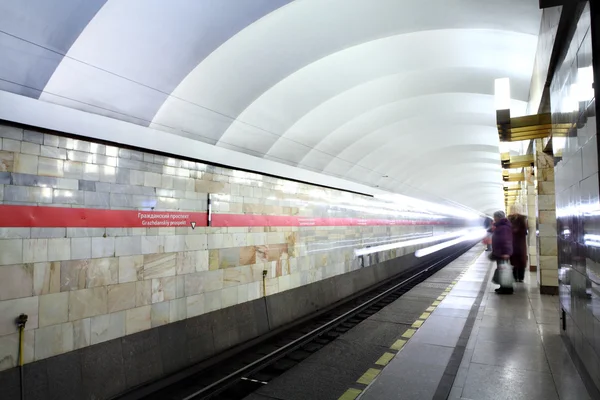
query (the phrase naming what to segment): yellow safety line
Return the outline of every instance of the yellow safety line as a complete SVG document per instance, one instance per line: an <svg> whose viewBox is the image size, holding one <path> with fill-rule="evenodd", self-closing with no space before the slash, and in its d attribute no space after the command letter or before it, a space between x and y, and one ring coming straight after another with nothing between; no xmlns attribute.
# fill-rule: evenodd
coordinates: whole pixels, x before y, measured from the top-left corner
<svg viewBox="0 0 600 400"><path fill-rule="evenodd" d="M338 400L354 400L360 395L362 391L358 389L350 388L340 397L339 398Z"/></svg>
<svg viewBox="0 0 600 400"><path fill-rule="evenodd" d="M432 314L429 312L424 312L424 314L423 312L419 318L420 319L426 319Z"/></svg>
<svg viewBox="0 0 600 400"><path fill-rule="evenodd" d="M436 307L435 306L431 306L426 309L427 312L431 312L435 310Z"/></svg>
<svg viewBox="0 0 600 400"><path fill-rule="evenodd" d="M403 338L411 338L414 334L417 331L414 329L407 329L402 335Z"/></svg>
<svg viewBox="0 0 600 400"><path fill-rule="evenodd" d="M392 350L396 350L398 351L402 349L406 343L406 340L399 339L390 347Z"/></svg>
<svg viewBox="0 0 600 400"><path fill-rule="evenodd" d="M387 352L385 352L376 362L375 364L383 366L387 365L395 355L395 354Z"/></svg>
<svg viewBox="0 0 600 400"><path fill-rule="evenodd" d="M413 328L417 328L417 329L421 327L424 321L420 320L418 320L414 322L411 326Z"/></svg>
<svg viewBox="0 0 600 400"><path fill-rule="evenodd" d="M357 381L357 383L360 383L365 385L369 385L381 371L381 370L373 368L369 368Z"/></svg>

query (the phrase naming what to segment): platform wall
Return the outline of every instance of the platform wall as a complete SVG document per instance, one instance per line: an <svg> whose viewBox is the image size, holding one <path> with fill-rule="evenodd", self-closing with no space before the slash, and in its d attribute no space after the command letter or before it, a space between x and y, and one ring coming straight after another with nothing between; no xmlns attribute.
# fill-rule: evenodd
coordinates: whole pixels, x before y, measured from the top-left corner
<svg viewBox="0 0 600 400"><path fill-rule="evenodd" d="M372 198L194 162L0 124L0 370L15 367L17 360L17 335L14 319L22 312L29 316L25 338L25 362L32 362L250 301L316 282L415 251L415 246L375 254L362 260L354 257L353 250L368 245L387 243L458 228L458 221L445 225L414 215L402 218L392 215ZM207 201L209 192L212 198L213 226L207 227ZM165 220L140 217L141 210L152 215L168 212Z"/></svg>

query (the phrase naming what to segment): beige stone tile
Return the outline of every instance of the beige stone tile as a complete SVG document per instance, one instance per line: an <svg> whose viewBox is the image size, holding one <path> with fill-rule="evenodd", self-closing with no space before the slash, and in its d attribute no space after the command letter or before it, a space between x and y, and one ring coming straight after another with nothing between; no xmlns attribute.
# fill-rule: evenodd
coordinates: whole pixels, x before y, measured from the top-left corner
<svg viewBox="0 0 600 400"><path fill-rule="evenodd" d="M14 168L14 152L0 151L0 172L13 172Z"/></svg>
<svg viewBox="0 0 600 400"><path fill-rule="evenodd" d="M245 247L241 247L240 250L240 256L239 265L243 266L256 264L256 247L254 246L247 246Z"/></svg>
<svg viewBox="0 0 600 400"><path fill-rule="evenodd" d="M78 349L89 346L91 343L91 318L87 318L71 322L73 323L73 327L74 349Z"/></svg>
<svg viewBox="0 0 600 400"><path fill-rule="evenodd" d="M64 161L52 158L39 157L38 164L38 174L42 176L47 176L56 177L60 178L64 176Z"/></svg>
<svg viewBox="0 0 600 400"><path fill-rule="evenodd" d="M209 250L209 270L215 270L219 269L219 263L220 265L219 256L219 250Z"/></svg>
<svg viewBox="0 0 600 400"><path fill-rule="evenodd" d="M14 159L13 172L26 174L37 175L38 173L38 156L31 155L19 153L14 153Z"/></svg>
<svg viewBox="0 0 600 400"><path fill-rule="evenodd" d="M269 278L265 280L266 290L266 296L270 295L275 294L279 292L279 283L278 278Z"/></svg>
<svg viewBox="0 0 600 400"><path fill-rule="evenodd" d="M219 249L219 268L223 269L226 268L235 267L239 265L240 259L240 248L228 248L224 249Z"/></svg>
<svg viewBox="0 0 600 400"><path fill-rule="evenodd" d="M195 251L206 250L208 245L207 240L207 234L197 234L195 235L188 235L184 236L185 248L186 251Z"/></svg>
<svg viewBox="0 0 600 400"><path fill-rule="evenodd" d="M132 256L127 256L119 257L118 266L119 271L118 276L119 283L132 282L143 279L143 263L144 259L143 255L136 255Z"/></svg>
<svg viewBox="0 0 600 400"><path fill-rule="evenodd" d="M185 297L185 276L176 276L175 278L176 294L176 298L180 298Z"/></svg>
<svg viewBox="0 0 600 400"><path fill-rule="evenodd" d="M24 262L23 253L23 239L2 239L0 242L0 265L20 264Z"/></svg>
<svg viewBox="0 0 600 400"><path fill-rule="evenodd" d="M249 284L243 284L236 286L237 290L237 300L238 304L240 303L247 302L248 300L248 296Z"/></svg>
<svg viewBox="0 0 600 400"><path fill-rule="evenodd" d="M171 300L176 298L176 277L165 277L163 278L158 278L152 279L152 303L157 303L166 301Z"/></svg>
<svg viewBox="0 0 600 400"><path fill-rule="evenodd" d="M74 238L70 239L71 241L71 258L75 260L83 259L87 259L91 258L91 238L87 237L81 238Z"/></svg>
<svg viewBox="0 0 600 400"><path fill-rule="evenodd" d="M558 251L557 246L557 237L539 237L539 246L540 244L539 250L540 256L556 256Z"/></svg>
<svg viewBox="0 0 600 400"><path fill-rule="evenodd" d="M14 333L12 334L0 336L0 371L1 371L18 366L19 338L19 333ZM34 361L34 331L26 331L24 334L24 363L29 363Z"/></svg>
<svg viewBox="0 0 600 400"><path fill-rule="evenodd" d="M16 298L32 296L33 294L33 274L34 268L32 264L19 264L15 265L0 266L0 300L7 300Z"/></svg>
<svg viewBox="0 0 600 400"><path fill-rule="evenodd" d="M91 287L104 286L118 283L118 258L103 258L99 259L91 259L86 272L86 287L91 288Z"/></svg>
<svg viewBox="0 0 600 400"><path fill-rule="evenodd" d="M35 359L36 361L64 353L73 350L74 346L73 333L73 327L72 323L68 322L63 324L50 326L38 329L35 333Z"/></svg>
<svg viewBox="0 0 600 400"><path fill-rule="evenodd" d="M208 312L205 308L205 294L199 294L197 295L189 296L185 298L186 304L187 318L191 318Z"/></svg>
<svg viewBox="0 0 600 400"><path fill-rule="evenodd" d="M247 301L251 301L259 298L262 297L262 282L256 281L248 284L247 285L247 292L248 294Z"/></svg>
<svg viewBox="0 0 600 400"><path fill-rule="evenodd" d="M55 238L51 239L48 239L48 261L54 261L71 260L71 239L65 238Z"/></svg>
<svg viewBox="0 0 600 400"><path fill-rule="evenodd" d="M33 293L36 295L40 295L53 293L57 293L61 291L61 262L46 262L44 263L37 263L33 264Z"/></svg>
<svg viewBox="0 0 600 400"><path fill-rule="evenodd" d="M91 343L92 345L121 337L125 335L125 331L126 311L121 311L115 313L100 315L91 318Z"/></svg>
<svg viewBox="0 0 600 400"><path fill-rule="evenodd" d="M206 313L214 311L222 308L222 301L221 290L218 290L204 293L204 312ZM189 316L189 308L188 310L188 318Z"/></svg>
<svg viewBox="0 0 600 400"><path fill-rule="evenodd" d="M61 293L56 293L39 296L39 326L42 327L64 323L68 321L69 293L67 292L63 292Z"/></svg>
<svg viewBox="0 0 600 400"><path fill-rule="evenodd" d="M136 307L136 283L134 282L125 283L107 286L108 306L108 312L111 313Z"/></svg>
<svg viewBox="0 0 600 400"><path fill-rule="evenodd" d="M169 322L174 322L186 319L187 317L187 298L179 298L170 301L169 316Z"/></svg>
<svg viewBox="0 0 600 400"><path fill-rule="evenodd" d="M48 239L23 239L23 261L27 263L39 262L43 262L48 261Z"/></svg>
<svg viewBox="0 0 600 400"><path fill-rule="evenodd" d="M176 275L176 271L177 257L176 253L170 253L166 254L156 254L144 255L143 279L150 279Z"/></svg>
<svg viewBox="0 0 600 400"><path fill-rule="evenodd" d="M196 272L208 271L209 269L209 254L208 250L204 250L196 252L196 265L195 263Z"/></svg>
<svg viewBox="0 0 600 400"><path fill-rule="evenodd" d="M197 251L189 251L185 252L181 252L177 254L177 262L176 271L177 275L181 275L188 274L196 272L196 265L199 261Z"/></svg>
<svg viewBox="0 0 600 400"><path fill-rule="evenodd" d="M168 324L170 316L170 301L152 304L151 309L151 324L152 328Z"/></svg>
<svg viewBox="0 0 600 400"><path fill-rule="evenodd" d="M107 292L106 287L98 287L94 288L84 289L69 292L69 321L73 321L107 313Z"/></svg>
<svg viewBox="0 0 600 400"><path fill-rule="evenodd" d="M3 335L13 333L17 330L15 323L15 319L22 313L28 315L28 320L25 330L32 330L38 328L38 316L39 300L37 296L33 297L28 297L3 301L0 301L0 336Z"/></svg>
<svg viewBox="0 0 600 400"><path fill-rule="evenodd" d="M93 258L112 257L115 255L115 237L93 237L91 245L92 256Z"/></svg>
<svg viewBox="0 0 600 400"><path fill-rule="evenodd" d="M146 330L151 328L151 308L150 304L145 306L139 307L132 309L126 310L126 333L127 335Z"/></svg>
<svg viewBox="0 0 600 400"><path fill-rule="evenodd" d="M135 282L136 286L136 293L135 298L137 308L138 307L151 304L152 296L152 280L141 281Z"/></svg>
<svg viewBox="0 0 600 400"><path fill-rule="evenodd" d="M61 283L60 286L62 291L67 291L83 289L86 287L87 271L90 266L91 260L87 260L64 261L60 263L60 274L59 274Z"/></svg>

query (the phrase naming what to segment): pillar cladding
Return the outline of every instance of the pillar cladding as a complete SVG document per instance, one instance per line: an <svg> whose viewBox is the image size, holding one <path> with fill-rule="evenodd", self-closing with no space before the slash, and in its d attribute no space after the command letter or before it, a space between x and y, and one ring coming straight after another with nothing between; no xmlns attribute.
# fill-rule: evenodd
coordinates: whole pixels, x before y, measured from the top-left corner
<svg viewBox="0 0 600 400"><path fill-rule="evenodd" d="M540 287L540 292L544 294L558 294L558 272L557 249L556 216L556 207L554 173L554 161L552 156L543 152L543 144L541 139L536 139L535 144L535 163L537 175L537 237L538 283Z"/></svg>
<svg viewBox="0 0 600 400"><path fill-rule="evenodd" d="M527 240L528 245L529 265L530 271L536 271L538 263L537 252L537 237L536 233L537 227L537 194L534 180L534 172L533 168L526 168L525 173L527 177L526 181L528 228L528 232L529 232Z"/></svg>

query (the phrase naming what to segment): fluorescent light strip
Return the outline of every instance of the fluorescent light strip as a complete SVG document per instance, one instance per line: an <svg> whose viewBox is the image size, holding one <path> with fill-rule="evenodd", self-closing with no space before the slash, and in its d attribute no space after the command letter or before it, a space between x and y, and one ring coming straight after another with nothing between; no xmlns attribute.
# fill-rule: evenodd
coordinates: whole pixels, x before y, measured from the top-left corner
<svg viewBox="0 0 600 400"><path fill-rule="evenodd" d="M355 249L354 252L355 257L361 256L383 251L391 250L404 247L421 244L430 243L436 241L453 238L464 235L469 231L465 230L462 230L460 231L441 235L437 235L424 238L416 239L393 243L385 245L370 247L369 248Z"/></svg>
<svg viewBox="0 0 600 400"><path fill-rule="evenodd" d="M485 229L476 229L456 239L445 242L432 246L422 249L417 250L415 253L415 257L422 257L428 255L446 248L468 240L477 240L481 239L486 236L487 233Z"/></svg>

